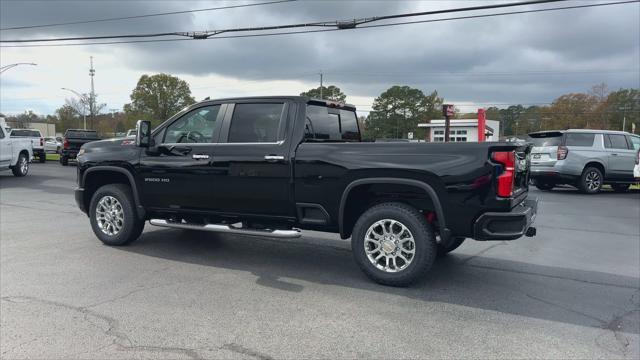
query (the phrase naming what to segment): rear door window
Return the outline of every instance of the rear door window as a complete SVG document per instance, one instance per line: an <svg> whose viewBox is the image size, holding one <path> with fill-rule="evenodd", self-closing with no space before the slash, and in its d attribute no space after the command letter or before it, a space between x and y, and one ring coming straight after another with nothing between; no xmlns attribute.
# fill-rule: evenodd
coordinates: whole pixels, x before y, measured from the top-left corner
<svg viewBox="0 0 640 360"><path fill-rule="evenodd" d="M628 145L626 139L624 135L614 134L606 134L605 137L605 147L607 148L620 149L628 149Z"/></svg>
<svg viewBox="0 0 640 360"><path fill-rule="evenodd" d="M305 125L305 139L308 141L360 141L360 134L355 111L345 110L330 109L324 106L318 105L307 105Z"/></svg>
<svg viewBox="0 0 640 360"><path fill-rule="evenodd" d="M227 142L232 143L262 143L277 142L282 116L283 118L284 103L261 103L251 104L244 103L235 105L234 112L231 121Z"/></svg>
<svg viewBox="0 0 640 360"><path fill-rule="evenodd" d="M330 114L327 107L315 105L308 105L307 107L305 127L305 139L310 140L329 140L338 141L342 139L340 131L339 116L336 114Z"/></svg>
<svg viewBox="0 0 640 360"><path fill-rule="evenodd" d="M589 147L593 146L594 140L595 138L595 134L587 133L566 133L565 144L567 146L578 146Z"/></svg>
<svg viewBox="0 0 640 360"><path fill-rule="evenodd" d="M633 149L638 150L640 150L640 137L636 136L630 136L628 137L633 148Z"/></svg>

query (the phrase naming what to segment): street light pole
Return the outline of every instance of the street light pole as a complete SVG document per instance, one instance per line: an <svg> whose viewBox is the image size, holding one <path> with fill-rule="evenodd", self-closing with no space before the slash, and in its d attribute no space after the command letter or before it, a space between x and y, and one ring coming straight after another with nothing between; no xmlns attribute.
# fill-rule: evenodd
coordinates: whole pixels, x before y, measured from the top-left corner
<svg viewBox="0 0 640 360"><path fill-rule="evenodd" d="M83 104L83 125L85 130L87 129L86 124L86 110L87 100L86 96L85 96L74 90L66 88L60 88L63 90L69 91L73 93L77 96L79 97Z"/></svg>
<svg viewBox="0 0 640 360"><path fill-rule="evenodd" d="M34 63L14 63L16 64L11 64L1 67L0 68L0 73L2 73L10 69L20 65L30 65L35 66L38 64Z"/></svg>

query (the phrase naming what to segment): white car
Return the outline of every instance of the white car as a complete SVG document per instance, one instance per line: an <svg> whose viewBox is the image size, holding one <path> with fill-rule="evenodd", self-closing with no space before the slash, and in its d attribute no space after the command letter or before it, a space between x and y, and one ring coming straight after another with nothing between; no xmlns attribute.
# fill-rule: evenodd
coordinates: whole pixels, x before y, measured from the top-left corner
<svg viewBox="0 0 640 360"><path fill-rule="evenodd" d="M4 126L0 126L0 170L11 170L15 176L19 177L27 175L29 168L29 163L33 156L31 141L30 139L12 138L9 135L8 129Z"/></svg>
<svg viewBox="0 0 640 360"><path fill-rule="evenodd" d="M634 168L633 173L635 179L640 182L640 149L637 154Z"/></svg>
<svg viewBox="0 0 640 360"><path fill-rule="evenodd" d="M44 147L45 153L59 153L61 148L62 148L62 142L58 141L56 138L52 137L47 137L45 138L44 139Z"/></svg>

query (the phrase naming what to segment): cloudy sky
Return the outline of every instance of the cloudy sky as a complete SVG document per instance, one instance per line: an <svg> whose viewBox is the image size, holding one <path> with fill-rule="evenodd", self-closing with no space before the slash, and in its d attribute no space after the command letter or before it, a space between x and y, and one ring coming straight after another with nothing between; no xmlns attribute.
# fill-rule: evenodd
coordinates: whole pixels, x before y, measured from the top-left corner
<svg viewBox="0 0 640 360"><path fill-rule="evenodd" d="M375 97L392 85L408 85L429 92L435 89L449 102L459 105L464 111L496 105L548 103L563 93L587 91L594 84L606 82L610 89L640 87L640 5L632 4L364 29L265 37L103 45L51 47L0 47L1 66L19 62L35 62L38 66L19 66L0 75L0 112L7 114L19 113L29 109L41 114L50 114L72 95L59 88L64 87L83 92L89 92L89 56L94 57L96 91L99 101L107 104L106 109L122 109L141 74L165 72L188 81L196 99L236 96L297 94L319 84L319 72L324 72L325 84L337 85L348 95L347 101L364 111L369 109ZM74 25L0 31L1 40L208 30L359 18L382 15L496 3L502 1L308 1L300 1L250 7ZM57 23L255 3L267 0L245 1L12 1L0 0L0 28ZM526 9L603 3L609 0L571 0L565 3L530 6ZM436 16L387 21L392 22L445 18L457 15ZM510 11L514 9L501 9L464 14L482 14Z"/></svg>

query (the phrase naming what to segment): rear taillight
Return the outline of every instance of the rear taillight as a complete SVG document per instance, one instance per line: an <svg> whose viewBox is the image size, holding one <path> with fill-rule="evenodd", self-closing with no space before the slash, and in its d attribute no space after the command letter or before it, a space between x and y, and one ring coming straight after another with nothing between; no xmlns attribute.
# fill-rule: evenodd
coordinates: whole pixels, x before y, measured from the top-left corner
<svg viewBox="0 0 640 360"><path fill-rule="evenodd" d="M67 139L65 138L63 141L63 147L64 149L68 149L69 147L69 143Z"/></svg>
<svg viewBox="0 0 640 360"><path fill-rule="evenodd" d="M510 197L513 195L513 191L515 176L515 151L499 151L492 153L492 158L495 162L500 163L503 167L502 173L497 178L497 195L501 197Z"/></svg>
<svg viewBox="0 0 640 360"><path fill-rule="evenodd" d="M558 146L557 153L557 160L562 160L566 159L567 156L569 151L567 147L565 146Z"/></svg>
<svg viewBox="0 0 640 360"><path fill-rule="evenodd" d="M44 138L40 138L40 146L44 146Z"/></svg>

